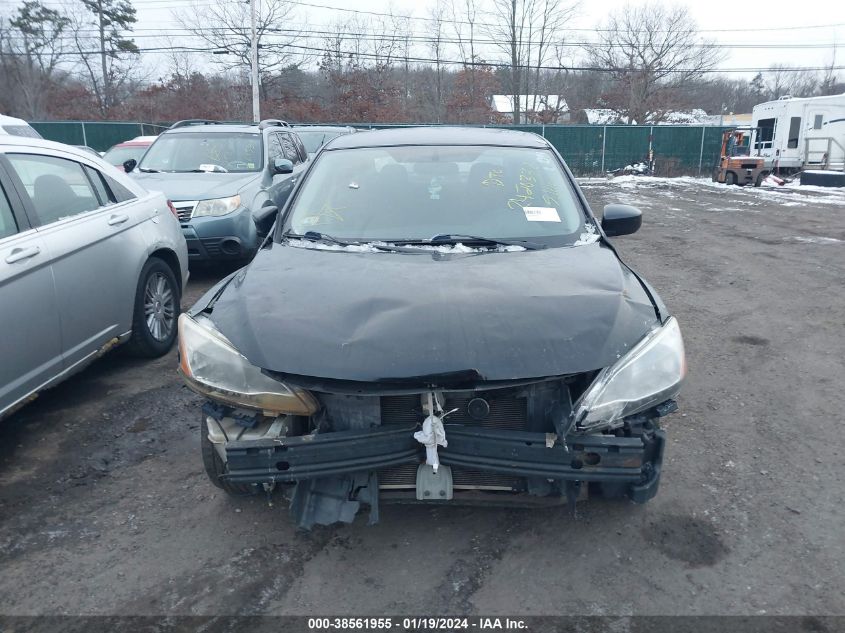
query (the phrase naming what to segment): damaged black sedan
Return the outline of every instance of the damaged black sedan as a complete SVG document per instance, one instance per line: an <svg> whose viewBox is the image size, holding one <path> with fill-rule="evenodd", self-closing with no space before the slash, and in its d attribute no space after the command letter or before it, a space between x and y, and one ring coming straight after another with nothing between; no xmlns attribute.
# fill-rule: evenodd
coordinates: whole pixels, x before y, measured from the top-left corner
<svg viewBox="0 0 845 633"><path fill-rule="evenodd" d="M523 503L570 503L592 494L644 502L656 495L666 440L658 419L672 411L687 367L680 328L651 287L622 261L606 237L636 232L642 219L638 209L609 204L599 224L560 155L542 137L517 131L419 127L341 136L327 145L290 196L273 233L250 264L213 287L179 322L180 370L188 386L206 397L201 428L202 458L211 481L233 495L284 490L299 526L352 520L363 502L375 522L380 504L387 501Z"/></svg>

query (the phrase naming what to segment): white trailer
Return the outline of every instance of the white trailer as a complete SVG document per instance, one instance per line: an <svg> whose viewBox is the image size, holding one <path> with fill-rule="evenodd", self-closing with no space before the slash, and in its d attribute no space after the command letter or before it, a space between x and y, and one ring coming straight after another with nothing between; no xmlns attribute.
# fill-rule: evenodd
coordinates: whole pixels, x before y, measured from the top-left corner
<svg viewBox="0 0 845 633"><path fill-rule="evenodd" d="M845 170L845 93L837 95L803 98L782 97L777 100L755 105L752 111L752 126L756 128L753 147L764 157L766 168L790 172L809 167L837 170Z"/></svg>

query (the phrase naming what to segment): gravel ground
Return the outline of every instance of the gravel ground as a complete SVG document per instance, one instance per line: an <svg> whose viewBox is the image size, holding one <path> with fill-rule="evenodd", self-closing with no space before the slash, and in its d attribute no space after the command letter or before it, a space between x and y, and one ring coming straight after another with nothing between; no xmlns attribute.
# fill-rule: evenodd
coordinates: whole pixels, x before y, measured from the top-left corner
<svg viewBox="0 0 845 633"><path fill-rule="evenodd" d="M199 398L183 388L175 372L175 352L154 362L139 362L114 352L0 424L0 614L472 614L845 614L843 383L845 364L845 192L726 188L703 181L623 177L612 181L584 181L584 190L597 212L608 202L636 203L645 213L641 232L615 241L620 253L656 287L683 325L690 371L678 412L666 420L669 441L660 494L646 506L592 500L580 505L577 520L563 508L535 510L383 506L380 525L367 528L365 512L355 524L297 533L282 503L229 499L206 480L199 455ZM207 272L193 275L185 303L193 301L221 275Z"/></svg>

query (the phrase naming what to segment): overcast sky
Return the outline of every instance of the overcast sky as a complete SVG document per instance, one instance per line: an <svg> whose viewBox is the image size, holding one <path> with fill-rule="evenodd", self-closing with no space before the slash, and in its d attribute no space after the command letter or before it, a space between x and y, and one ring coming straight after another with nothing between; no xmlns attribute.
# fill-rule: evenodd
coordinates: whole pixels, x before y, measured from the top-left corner
<svg viewBox="0 0 845 633"><path fill-rule="evenodd" d="M770 0L751 4L730 0L700 0L686 3L704 36L725 44L793 46L792 48L729 48L721 68L765 68L776 63L804 66L822 66L830 64L834 54L834 44L840 44L836 59L837 66L845 66L845 0L814 0L802 3L791 0ZM326 28L355 15L350 12L301 5L322 5L362 11L406 13L417 18L427 18L434 0L302 0L296 11L296 24L307 24L311 28ZM172 16L173 11L184 11L193 4L203 7L233 0L154 0L132 0L138 11L137 42L142 48L159 44L156 33L181 29ZM571 27L589 29L626 4L626 0L583 0ZM153 73L164 72L162 55L147 54L144 65ZM427 22L414 19L412 26L414 33L425 34ZM569 39L591 37L589 32L565 33ZM196 44L200 42L180 37L181 41ZM361 14L370 24L376 18ZM806 45L818 46L818 48L793 48ZM0 0L11 4L13 0Z"/></svg>

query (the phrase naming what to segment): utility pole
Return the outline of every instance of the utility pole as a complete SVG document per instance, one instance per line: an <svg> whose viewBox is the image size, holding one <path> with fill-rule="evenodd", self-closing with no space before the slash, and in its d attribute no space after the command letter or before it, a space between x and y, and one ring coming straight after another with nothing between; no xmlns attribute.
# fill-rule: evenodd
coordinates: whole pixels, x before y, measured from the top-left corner
<svg viewBox="0 0 845 633"><path fill-rule="evenodd" d="M98 0L97 5L98 24L100 44L100 48L101 66L103 78L102 91L102 99L101 104L103 111L107 110L111 105L111 94L110 80L108 73L105 45L105 25L102 0Z"/></svg>
<svg viewBox="0 0 845 633"><path fill-rule="evenodd" d="M258 46L256 24L257 19L256 12L256 4L257 0L249 0L251 7L251 72L252 94L252 105L253 121L256 123L260 122L259 83L258 56Z"/></svg>

